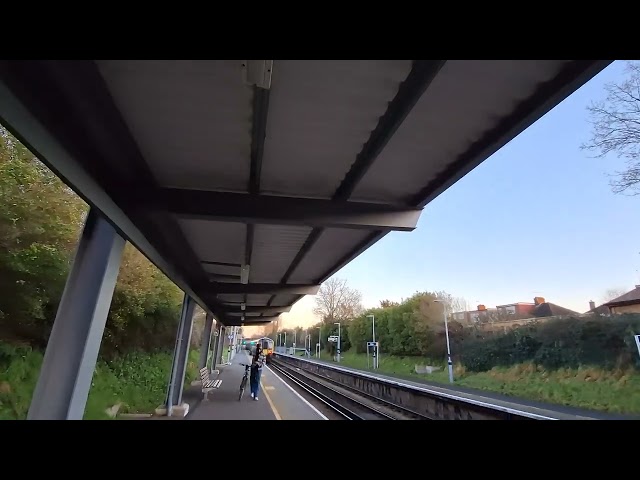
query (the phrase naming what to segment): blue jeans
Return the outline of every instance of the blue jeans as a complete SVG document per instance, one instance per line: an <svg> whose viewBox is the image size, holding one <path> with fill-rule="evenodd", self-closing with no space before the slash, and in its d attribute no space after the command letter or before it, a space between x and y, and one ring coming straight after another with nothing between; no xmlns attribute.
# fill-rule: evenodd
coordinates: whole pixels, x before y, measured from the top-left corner
<svg viewBox="0 0 640 480"><path fill-rule="evenodd" d="M251 372L250 381L250 386L251 392L254 396L258 396L260 384L261 372L262 371L260 368L256 368Z"/></svg>

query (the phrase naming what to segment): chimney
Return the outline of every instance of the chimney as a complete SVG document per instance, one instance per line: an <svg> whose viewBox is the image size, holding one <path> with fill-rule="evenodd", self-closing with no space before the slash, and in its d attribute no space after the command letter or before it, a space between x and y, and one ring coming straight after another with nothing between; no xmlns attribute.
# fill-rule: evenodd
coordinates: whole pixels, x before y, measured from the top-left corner
<svg viewBox="0 0 640 480"><path fill-rule="evenodd" d="M594 301L590 300L592 301L589 301L590 312L592 310L595 310L596 306Z"/></svg>
<svg viewBox="0 0 640 480"><path fill-rule="evenodd" d="M545 303L545 299L543 297L539 297L538 296L534 297L534 303L535 305L539 305L543 303Z"/></svg>

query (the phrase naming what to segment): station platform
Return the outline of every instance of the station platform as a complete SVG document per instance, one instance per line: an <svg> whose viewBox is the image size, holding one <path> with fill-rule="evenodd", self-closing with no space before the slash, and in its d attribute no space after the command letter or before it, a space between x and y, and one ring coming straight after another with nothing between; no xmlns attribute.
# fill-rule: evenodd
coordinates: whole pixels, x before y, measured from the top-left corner
<svg viewBox="0 0 640 480"><path fill-rule="evenodd" d="M249 384L241 401L238 400L239 388L244 371L244 367L240 363L250 363L251 359L247 351L242 351L235 355L230 365L221 366L218 378L222 380L222 384L220 388L209 393L208 398L200 401L187 415L186 420L327 420L325 416L301 396L278 375L267 366L263 368L261 379L261 386L257 401L251 398Z"/></svg>

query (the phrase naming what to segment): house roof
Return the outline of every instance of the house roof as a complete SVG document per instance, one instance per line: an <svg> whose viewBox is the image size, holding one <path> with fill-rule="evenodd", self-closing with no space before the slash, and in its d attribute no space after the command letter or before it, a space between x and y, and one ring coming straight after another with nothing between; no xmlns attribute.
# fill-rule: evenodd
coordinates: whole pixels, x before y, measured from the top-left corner
<svg viewBox="0 0 640 480"><path fill-rule="evenodd" d="M536 317L556 316L569 315L579 315L579 312L574 311L550 302L546 302L538 305L534 308L533 313Z"/></svg>
<svg viewBox="0 0 640 480"><path fill-rule="evenodd" d="M610 307L615 306L630 305L640 303L640 285L636 285L634 289L614 299L607 302L602 305Z"/></svg>
<svg viewBox="0 0 640 480"><path fill-rule="evenodd" d="M498 306L495 307L497 308L512 306L525 305L529 306L533 306L536 304L529 302L514 302L514 303L498 305Z"/></svg>
<svg viewBox="0 0 640 480"><path fill-rule="evenodd" d="M604 304L589 310L585 313L587 314L591 313L599 315L608 315L610 312L609 307L605 304Z"/></svg>
<svg viewBox="0 0 640 480"><path fill-rule="evenodd" d="M19 61L1 60L0 65L0 119L5 126L195 301L227 325L270 323L306 294L316 294L321 283L390 232L415 229L421 209L612 62L608 60L289 60L260 61L226 60L117 60ZM262 67L261 77L252 75Z"/></svg>

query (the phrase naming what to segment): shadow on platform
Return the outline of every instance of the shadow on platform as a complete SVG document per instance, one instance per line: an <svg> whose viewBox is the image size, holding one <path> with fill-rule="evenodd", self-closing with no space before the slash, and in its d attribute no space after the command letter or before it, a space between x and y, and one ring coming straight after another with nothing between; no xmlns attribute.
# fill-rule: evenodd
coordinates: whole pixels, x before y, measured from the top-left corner
<svg viewBox="0 0 640 480"><path fill-rule="evenodd" d="M248 383L242 400L238 401L239 388L244 371L244 367L239 363L248 363L250 359L246 353L240 352L235 357L232 364L221 367L218 378L222 380L222 384L220 388L209 393L207 401L200 392L200 401L194 407L190 402L192 393L187 401L187 391L184 395L185 402L190 403L190 411L186 418L188 420L276 420L276 417L265 395L259 395L259 401L254 401L251 397ZM195 390L199 393L199 387L190 387Z"/></svg>

